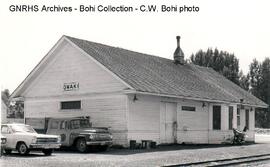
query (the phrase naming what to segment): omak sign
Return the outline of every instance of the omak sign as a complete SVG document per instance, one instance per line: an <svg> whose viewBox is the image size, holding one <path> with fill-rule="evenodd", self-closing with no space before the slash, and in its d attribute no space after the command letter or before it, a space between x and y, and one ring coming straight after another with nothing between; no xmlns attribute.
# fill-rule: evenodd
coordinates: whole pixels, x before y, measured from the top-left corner
<svg viewBox="0 0 270 167"><path fill-rule="evenodd" d="M65 90L63 91L67 91L78 90L79 88L79 83L77 82L73 82L69 83L64 83L63 89Z"/></svg>

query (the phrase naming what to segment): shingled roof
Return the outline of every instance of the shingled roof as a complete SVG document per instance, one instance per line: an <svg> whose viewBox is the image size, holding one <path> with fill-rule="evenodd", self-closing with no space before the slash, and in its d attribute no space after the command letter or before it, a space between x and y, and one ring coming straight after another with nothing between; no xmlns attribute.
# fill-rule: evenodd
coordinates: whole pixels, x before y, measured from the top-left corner
<svg viewBox="0 0 270 167"><path fill-rule="evenodd" d="M209 100L223 101L235 103L239 103L240 99L244 99L244 104L265 107L268 106L262 101L213 70L212 68L201 67L193 64L178 65L174 64L173 60L136 52L116 47L109 46L84 40L66 36L68 39L107 68L137 91L172 96L178 96L190 98L195 98Z"/></svg>

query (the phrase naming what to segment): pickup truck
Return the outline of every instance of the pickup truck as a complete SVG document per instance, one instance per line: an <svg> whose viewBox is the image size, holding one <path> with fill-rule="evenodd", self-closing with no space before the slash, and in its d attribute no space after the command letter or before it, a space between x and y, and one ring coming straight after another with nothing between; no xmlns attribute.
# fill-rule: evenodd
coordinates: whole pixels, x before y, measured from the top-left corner
<svg viewBox="0 0 270 167"><path fill-rule="evenodd" d="M6 142L4 147L5 153L9 154L10 153L14 150L16 150L22 155L28 154L31 150L40 150L46 155L51 155L53 151L53 149L56 149L60 147L60 137L55 135L51 135L39 134L30 126L29 125L13 123L14 124L2 124L1 127L1 134L3 134L6 138Z"/></svg>
<svg viewBox="0 0 270 167"><path fill-rule="evenodd" d="M112 136L109 132L108 128L102 128L92 127L92 126L88 118L79 117L77 118L50 118L48 122L46 134L59 135L61 138L61 146L68 147L75 147L77 151L82 152L87 152L90 148L94 148L99 150L100 151L106 151L108 147L112 146Z"/></svg>

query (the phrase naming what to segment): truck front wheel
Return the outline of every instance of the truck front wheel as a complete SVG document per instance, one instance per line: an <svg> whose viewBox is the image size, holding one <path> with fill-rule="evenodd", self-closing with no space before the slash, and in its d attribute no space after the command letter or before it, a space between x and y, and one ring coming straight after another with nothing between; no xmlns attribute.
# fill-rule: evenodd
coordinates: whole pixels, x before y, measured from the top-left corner
<svg viewBox="0 0 270 167"><path fill-rule="evenodd" d="M87 146L86 141L84 138L79 138L76 142L76 148L79 152L83 153L87 152L87 148L88 150Z"/></svg>

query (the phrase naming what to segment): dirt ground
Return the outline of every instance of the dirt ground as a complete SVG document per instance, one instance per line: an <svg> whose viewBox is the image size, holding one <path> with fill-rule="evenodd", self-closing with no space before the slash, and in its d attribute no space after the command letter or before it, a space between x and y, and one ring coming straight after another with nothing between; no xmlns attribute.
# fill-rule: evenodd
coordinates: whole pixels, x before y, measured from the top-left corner
<svg viewBox="0 0 270 167"><path fill-rule="evenodd" d="M143 166L147 167L180 164L204 161L247 156L263 154L269 154L270 146L270 136L256 136L256 138L259 142L259 144L255 144L239 146L223 145L185 145L163 146L155 149L143 150L115 149L111 149L105 152L81 154L73 151L57 151L51 156L45 156L41 153L37 152L30 152L30 155L26 156L21 156L14 152L14 154L1 156L0 162L2 166L15 167L36 167L40 166L53 167L70 167L77 166L81 167L98 166ZM265 166L269 161L262 164L254 164L251 166Z"/></svg>

